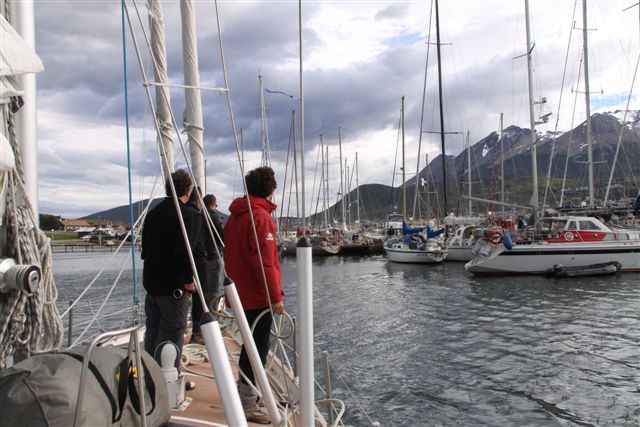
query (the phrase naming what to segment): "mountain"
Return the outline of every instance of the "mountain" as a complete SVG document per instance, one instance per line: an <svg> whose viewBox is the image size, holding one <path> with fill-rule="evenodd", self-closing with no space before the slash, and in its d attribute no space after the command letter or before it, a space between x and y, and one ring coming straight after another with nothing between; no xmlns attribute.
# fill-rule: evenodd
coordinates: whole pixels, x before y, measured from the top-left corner
<svg viewBox="0 0 640 427"><path fill-rule="evenodd" d="M505 202L528 205L532 192L531 130L515 126L510 126L504 129L504 140L501 144L498 132L493 132L471 146L472 194L476 197L500 201L501 145L504 153ZM640 111L633 112L624 126L621 120L622 112L617 111L608 113L597 113L592 116L592 154L594 165L595 199L602 199L609 176L621 129L625 127L617 160L610 199L615 200L624 197L635 197L640 187L638 180L640 176ZM539 196L542 203L551 151L554 155L551 165L551 182L547 204L554 207L558 204L562 181L567 165L564 204L571 203L577 204L588 199L587 182L587 165L586 122L567 132L537 134L537 155ZM394 188L379 184L362 184L360 188L361 220L383 220L390 211L402 212L402 185ZM467 202L460 196L467 193L467 155L466 150L456 156L445 155L445 166L447 173L447 212L465 213ZM441 216L443 211L442 156L438 156L419 172L420 179L427 179L429 194L422 185L419 189L421 202L416 206L424 218L427 209L426 202L429 198L430 216ZM80 219L105 219L129 222L129 205L119 207L89 215ZM408 217L412 215L416 180L415 176L406 181ZM346 197L351 201L351 220L356 220L356 189ZM341 219L341 202L339 201L328 210L333 219ZM147 200L134 204L134 212L136 219ZM321 212L312 212L310 223L320 222ZM481 206L475 201L473 210L496 209L496 206ZM154 199L152 206L162 200Z"/></svg>
<svg viewBox="0 0 640 427"><path fill-rule="evenodd" d="M130 223L130 206L127 204L103 211L95 213L80 218L78 219L91 220L107 220L126 223ZM133 203L134 223L138 219L149 200L148 198L144 200ZM155 207L164 198L156 198L151 201L151 208Z"/></svg>

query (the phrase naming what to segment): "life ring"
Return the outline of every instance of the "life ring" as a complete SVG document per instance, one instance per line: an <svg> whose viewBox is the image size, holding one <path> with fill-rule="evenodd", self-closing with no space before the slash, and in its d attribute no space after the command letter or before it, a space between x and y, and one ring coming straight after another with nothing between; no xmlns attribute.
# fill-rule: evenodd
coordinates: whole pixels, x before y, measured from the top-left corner
<svg viewBox="0 0 640 427"><path fill-rule="evenodd" d="M568 232L564 234L564 236L565 240L570 241L572 241L574 238L575 237L573 233L572 232Z"/></svg>
<svg viewBox="0 0 640 427"><path fill-rule="evenodd" d="M498 230L492 230L490 234L490 241L495 245L496 245L502 242L502 232Z"/></svg>

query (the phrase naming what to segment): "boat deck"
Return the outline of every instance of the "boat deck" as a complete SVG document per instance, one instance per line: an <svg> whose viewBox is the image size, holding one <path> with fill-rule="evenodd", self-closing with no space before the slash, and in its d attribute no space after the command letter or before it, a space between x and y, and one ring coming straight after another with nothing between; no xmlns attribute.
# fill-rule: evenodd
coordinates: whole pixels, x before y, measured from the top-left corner
<svg viewBox="0 0 640 427"><path fill-rule="evenodd" d="M191 400L188 406L182 410L171 410L171 422L169 426L177 427L192 426L227 426L224 411L219 393L215 381L210 363L206 361L202 363L188 366L182 370L188 380L196 383L195 389L185 392L185 396ZM225 344L236 362L239 358L240 348L239 344L232 338L224 337ZM249 426L265 426L265 424L248 423ZM232 364L233 373L237 377L237 368Z"/></svg>

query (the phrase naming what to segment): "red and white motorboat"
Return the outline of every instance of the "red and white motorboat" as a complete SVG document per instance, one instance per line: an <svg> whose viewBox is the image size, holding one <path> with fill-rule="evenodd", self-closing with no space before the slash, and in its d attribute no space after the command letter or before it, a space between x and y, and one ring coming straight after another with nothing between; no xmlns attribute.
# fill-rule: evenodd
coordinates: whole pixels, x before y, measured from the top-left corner
<svg viewBox="0 0 640 427"><path fill-rule="evenodd" d="M640 271L640 229L611 229L594 217L571 217L544 218L541 227L532 232L506 234L499 239L494 235L478 240L473 250L475 257L465 265L466 271L476 274L544 274L546 270L557 265L568 267L580 267L609 262L617 262L622 266L620 271Z"/></svg>

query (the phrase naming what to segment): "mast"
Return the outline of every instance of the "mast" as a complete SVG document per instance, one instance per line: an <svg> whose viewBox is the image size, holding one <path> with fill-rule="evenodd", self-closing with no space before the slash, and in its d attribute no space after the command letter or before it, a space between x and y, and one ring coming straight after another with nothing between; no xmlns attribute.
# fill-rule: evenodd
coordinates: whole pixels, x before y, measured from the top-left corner
<svg viewBox="0 0 640 427"><path fill-rule="evenodd" d="M270 150L268 137L268 133L266 112L266 108L264 96L264 89L262 75L259 70L259 91L261 115L261 141L262 151L261 166L270 166Z"/></svg>
<svg viewBox="0 0 640 427"><path fill-rule="evenodd" d="M311 246L304 232L298 243L296 250L297 279L299 284L297 293L298 301L298 317L299 339L297 343L300 392L300 411L297 425L314 426L314 364L313 349L314 345L313 328L313 295L312 258ZM299 12L299 29L300 101L301 162L300 166L301 176L301 187L303 230L305 230L305 209L304 140L304 104L302 22L302 1L298 0Z"/></svg>
<svg viewBox="0 0 640 427"><path fill-rule="evenodd" d="M436 23L436 32L437 40L436 44L437 52L438 74L439 96L440 127L441 141L442 164L443 184L443 195L444 209L443 216L447 216L447 196L446 173L445 142L444 116L443 113L442 81L441 60L441 45L439 25L439 13L438 0L435 1Z"/></svg>
<svg viewBox="0 0 640 427"><path fill-rule="evenodd" d="M20 114L16 114L17 131L20 136L20 152L24 178L28 196L34 212L36 227L39 223L38 180L37 121L37 81L35 73L27 73L16 76L18 83L24 92L23 96L24 104L20 109ZM35 53L35 13L33 0L11 2L12 14L15 18L12 25L21 37Z"/></svg>
<svg viewBox="0 0 640 427"><path fill-rule="evenodd" d="M594 205L593 168L592 145L592 136L590 106L590 93L588 61L587 24L587 4L586 0L583 0L583 51L584 63L583 61L584 71L585 99L586 119L587 144L588 166L589 205Z"/></svg>
<svg viewBox="0 0 640 427"><path fill-rule="evenodd" d="M201 191L205 190L204 150L203 143L203 129L202 108L200 92L200 80L198 66L198 55L196 29L195 9L193 0L182 0L180 4L182 23L182 33L185 93L184 127L187 132L190 154L192 172L195 180L195 184Z"/></svg>
<svg viewBox="0 0 640 427"><path fill-rule="evenodd" d="M472 185L471 178L471 157L470 153L469 136L470 134L468 130L466 139L467 159L468 182L468 212L470 217L472 214L472 202L471 198L472 194L472 190L471 185Z"/></svg>
<svg viewBox="0 0 640 427"><path fill-rule="evenodd" d="M526 35L527 47L528 84L530 121L531 131L531 142L532 164L532 186L533 188L531 200L531 204L533 208L533 217L536 219L538 207L538 188L537 165L537 157L536 142L535 127L534 110L532 65L531 52L533 48L531 44L530 33L529 1L525 0Z"/></svg>
<svg viewBox="0 0 640 427"><path fill-rule="evenodd" d="M361 228L360 207L360 194L358 178L358 154L357 151L355 157L356 189L356 197L357 219L358 227Z"/></svg>
<svg viewBox="0 0 640 427"><path fill-rule="evenodd" d="M405 98L403 95L401 98L401 120L402 154L402 185L403 193L402 191L403 197L403 217L406 222L406 190L405 179L406 181L405 174L405 143L404 120L404 104Z"/></svg>
<svg viewBox="0 0 640 427"><path fill-rule="evenodd" d="M503 118L503 112L500 115L500 139L501 161L501 191L502 213L503 218L505 214L504 205L504 166L504 151Z"/></svg>
<svg viewBox="0 0 640 427"><path fill-rule="evenodd" d="M343 229L346 229L346 224L345 201L345 193L344 172L342 160L342 139L341 126L338 127L339 147L340 176L340 188L339 193L341 197L341 213L342 225Z"/></svg>
<svg viewBox="0 0 640 427"><path fill-rule="evenodd" d="M165 28L161 1L157 0L148 0L149 14L149 21L151 45L152 54L155 61L154 74L156 82L156 118L159 130L158 141L160 148L161 164L164 180L168 179L174 167L172 132L173 128L170 107L170 94L168 86L167 63L165 41ZM169 164L169 170L165 170L164 165Z"/></svg>
<svg viewBox="0 0 640 427"><path fill-rule="evenodd" d="M345 226L345 229L349 228L351 224L351 202L350 195L351 185L349 169L346 158L344 159L345 167L345 188L347 201L346 202L346 210L347 208L346 217L346 223L349 227Z"/></svg>

